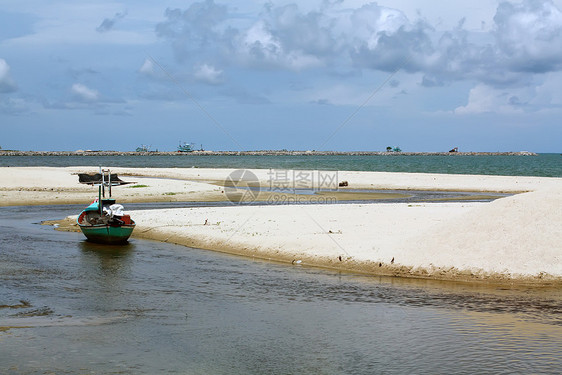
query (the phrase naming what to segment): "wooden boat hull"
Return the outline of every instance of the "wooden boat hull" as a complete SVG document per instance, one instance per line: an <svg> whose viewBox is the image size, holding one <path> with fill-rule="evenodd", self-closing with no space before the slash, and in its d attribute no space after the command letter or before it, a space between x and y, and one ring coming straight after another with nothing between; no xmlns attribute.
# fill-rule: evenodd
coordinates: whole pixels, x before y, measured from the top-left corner
<svg viewBox="0 0 562 375"><path fill-rule="evenodd" d="M131 224L129 225L116 226L106 225L79 225L82 232L86 237L90 241L98 243L111 244L119 244L126 243L134 230L135 224Z"/></svg>
<svg viewBox="0 0 562 375"><path fill-rule="evenodd" d="M105 217L102 220L98 212L90 210L91 211L84 210L77 219L77 223L83 233L89 241L107 244L118 244L127 242L135 227L135 222L131 219L129 215L125 215L116 220L115 219L111 220Z"/></svg>
<svg viewBox="0 0 562 375"><path fill-rule="evenodd" d="M120 180L116 174L112 176L109 170L100 168L100 173L92 175L88 174L79 174L79 182L90 185L98 186L98 198L85 208L77 218L77 222L82 232L89 241L106 244L119 244L127 242L135 227L135 222L131 219L129 215L124 214L122 206L115 204L115 200L111 198L111 187L131 183ZM106 186L109 190L109 199L105 199L105 190Z"/></svg>

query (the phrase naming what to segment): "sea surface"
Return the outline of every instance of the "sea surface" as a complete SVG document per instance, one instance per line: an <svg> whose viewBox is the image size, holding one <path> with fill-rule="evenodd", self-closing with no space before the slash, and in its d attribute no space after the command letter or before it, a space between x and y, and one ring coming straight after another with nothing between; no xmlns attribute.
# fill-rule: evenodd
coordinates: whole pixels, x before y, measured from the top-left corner
<svg viewBox="0 0 562 375"><path fill-rule="evenodd" d="M191 168L240 168L282 169L360 171L406 172L429 173L525 176L562 177L562 154L541 154L534 156L481 155L474 156L456 155L437 156L423 155L311 155L288 156L284 155L266 155L252 156L176 154L178 155L114 156L88 156L84 155L62 156L0 156L0 166L48 166L55 167L78 166L131 167L143 167L166 168L172 167Z"/></svg>
<svg viewBox="0 0 562 375"><path fill-rule="evenodd" d="M132 239L128 245L117 247L96 245L85 241L81 233L58 232L39 222L78 213L83 206L0 207L0 374L390 374L559 374L562 367L562 293L561 289L501 286L366 276L255 260L164 243ZM131 209L158 208L160 204L130 204Z"/></svg>

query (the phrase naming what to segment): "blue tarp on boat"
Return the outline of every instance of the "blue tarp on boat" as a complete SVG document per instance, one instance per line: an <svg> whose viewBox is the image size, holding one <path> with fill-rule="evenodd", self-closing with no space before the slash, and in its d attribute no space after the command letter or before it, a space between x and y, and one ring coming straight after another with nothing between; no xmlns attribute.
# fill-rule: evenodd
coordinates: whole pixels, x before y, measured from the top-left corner
<svg viewBox="0 0 562 375"><path fill-rule="evenodd" d="M84 209L84 211L99 211L99 203L96 201L92 203L89 206Z"/></svg>

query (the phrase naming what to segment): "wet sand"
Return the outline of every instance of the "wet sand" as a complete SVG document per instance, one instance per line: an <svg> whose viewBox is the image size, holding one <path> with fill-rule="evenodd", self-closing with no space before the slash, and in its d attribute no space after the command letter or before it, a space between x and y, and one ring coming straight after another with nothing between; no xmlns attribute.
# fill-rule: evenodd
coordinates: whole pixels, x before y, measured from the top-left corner
<svg viewBox="0 0 562 375"><path fill-rule="evenodd" d="M489 194L502 193L521 193L486 203L476 202L398 203L327 205L246 206L185 208L129 212L138 223L133 236L295 264L319 266L365 273L441 279L553 284L562 283L562 217L558 212L562 204L562 178L552 178L423 174L368 172L338 172L338 181L348 181L348 187L339 190L339 194L364 189L381 189L471 191ZM232 170L222 169L172 168L168 169L114 168L123 179L137 181L136 186L122 187L114 192L120 202L203 201L227 200L225 188L221 186ZM97 170L90 167L40 168L0 168L0 205L89 202L95 194L94 189L79 185L73 173ZM252 170L262 185L268 180L268 170Z"/></svg>

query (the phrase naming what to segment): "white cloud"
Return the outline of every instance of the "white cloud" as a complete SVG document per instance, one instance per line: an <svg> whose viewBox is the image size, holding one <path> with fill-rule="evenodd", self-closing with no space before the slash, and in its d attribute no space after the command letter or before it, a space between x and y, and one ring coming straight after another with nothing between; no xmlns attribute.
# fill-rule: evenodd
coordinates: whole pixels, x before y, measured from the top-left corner
<svg viewBox="0 0 562 375"><path fill-rule="evenodd" d="M269 24L261 20L243 33L238 41L234 42L237 46L236 50L240 59L244 64L255 67L264 67L268 68L272 67L297 71L310 68L318 67L324 65L323 59L313 53L309 53L304 49L294 46L291 49L292 40L283 39L273 34L284 34L277 29L273 30Z"/></svg>
<svg viewBox="0 0 562 375"><path fill-rule="evenodd" d="M17 87L13 79L10 74L10 67L4 59L0 58L0 93L10 93L16 91Z"/></svg>
<svg viewBox="0 0 562 375"><path fill-rule="evenodd" d="M521 89L508 91L491 87L483 84L480 84L470 90L467 105L458 107L454 111L455 114L464 115L486 113L499 113L506 114L523 113L530 93L528 89Z"/></svg>
<svg viewBox="0 0 562 375"><path fill-rule="evenodd" d="M491 112L512 113L539 111L541 105L532 100L538 91L529 88L537 86L545 73L562 71L562 21L560 9L552 0L524 0L514 3L501 0L493 6L487 3L474 19L466 4L457 9L444 0L438 0L447 8L441 13L438 5L415 11L418 6L412 0L369 2L354 0L343 2L336 1L274 2L265 4L261 11L242 12L225 2L220 4L215 1L197 1L184 9L166 10L164 21L157 25L156 32L172 49L180 66L175 70L185 72L194 68L192 78L212 84L236 85L236 80L223 81L224 76L234 77L231 71L240 70L250 78L244 81L251 86L257 74L270 76L278 85L271 93L262 88L256 89L276 102L293 100L280 77L290 77L309 85L314 80L316 86L329 89L308 92L303 102L348 105L357 101L352 89L346 91L346 85L355 88L362 85L360 77L378 77L399 70L400 80L407 76L417 76L422 84L401 88L410 94L425 92L430 88L439 93L456 92L439 104L432 104L430 111L456 108L455 113L462 114ZM145 62L140 71L146 75L153 67ZM464 105L459 106L465 94L468 98ZM430 9L431 17L425 17L425 10ZM439 16L446 18L446 22L439 22ZM473 87L469 94L466 87Z"/></svg>
<svg viewBox="0 0 562 375"><path fill-rule="evenodd" d="M205 52L224 47L224 36L226 32L221 27L228 18L227 5L216 4L212 1L192 3L186 10L166 8L165 14L166 20L157 24L155 30L158 37L165 38L171 41L173 46L176 58L180 61L184 61L193 55L201 56Z"/></svg>
<svg viewBox="0 0 562 375"><path fill-rule="evenodd" d="M372 49L376 48L380 36L386 34L386 35L396 33L401 27L408 26L410 23L404 13L399 10L379 6L375 3L371 3L354 10L351 16L351 23L353 28L349 31L358 39L364 41L368 48Z"/></svg>
<svg viewBox="0 0 562 375"><path fill-rule="evenodd" d="M91 89L84 85L79 83L77 83L72 85L71 90L72 95L73 94L74 98L79 101L86 102L95 102L99 100L100 96L98 90Z"/></svg>
<svg viewBox="0 0 562 375"><path fill-rule="evenodd" d="M377 70L392 71L407 61L403 69L412 72L421 72L425 74L424 84L428 86L439 86L453 81L472 80L496 87L513 87L529 85L534 75L562 70L562 13L552 0L525 0L516 4L504 0L498 6L489 32L470 32L466 29L464 17L455 27L437 32L435 25L430 24L422 18L412 21L400 12L389 10L374 4L356 9L354 14L356 30L352 55L355 66Z"/></svg>
<svg viewBox="0 0 562 375"><path fill-rule="evenodd" d="M147 58L139 69L139 73L141 73L147 75L154 75L154 64L151 60Z"/></svg>
<svg viewBox="0 0 562 375"><path fill-rule="evenodd" d="M562 98L560 95L560 87L562 87L562 72L555 72L546 74L544 80L535 89L536 93L534 97L530 100L530 104L538 109L542 108L549 109L558 108L558 109L562 108Z"/></svg>
<svg viewBox="0 0 562 375"><path fill-rule="evenodd" d="M194 73L194 77L198 80L204 82L212 84L219 84L222 80L222 70L217 69L213 66L208 64L204 64L198 67L197 67Z"/></svg>
<svg viewBox="0 0 562 375"><path fill-rule="evenodd" d="M267 28L265 21L259 21L247 30L243 35L239 43L242 51L248 58L269 61L276 61L283 52L281 44L271 33Z"/></svg>
<svg viewBox="0 0 562 375"><path fill-rule="evenodd" d="M543 72L558 70L562 68L562 11L550 0L541 1L531 0L526 0L517 4L503 2L499 5L494 19L496 26L495 35L497 39L497 44L506 59L506 65L514 71Z"/></svg>

